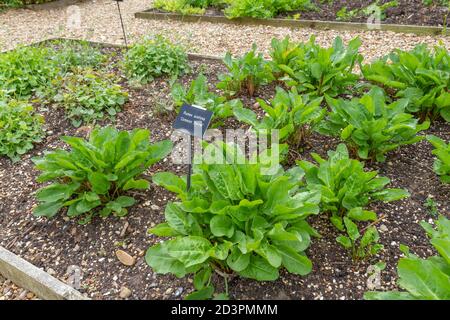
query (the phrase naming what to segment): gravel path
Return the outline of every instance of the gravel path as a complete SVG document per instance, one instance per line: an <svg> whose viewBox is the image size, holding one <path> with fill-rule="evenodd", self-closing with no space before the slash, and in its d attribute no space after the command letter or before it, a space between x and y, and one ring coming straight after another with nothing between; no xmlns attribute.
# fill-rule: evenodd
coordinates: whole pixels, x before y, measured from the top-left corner
<svg viewBox="0 0 450 320"><path fill-rule="evenodd" d="M338 34L347 41L356 36L360 36L363 42L362 52L368 60L387 53L394 48L410 49L417 44L423 42L434 45L442 41L446 47L450 47L450 37L438 36L419 36L408 34L398 34L390 32L372 32L320 31L309 29L293 29L259 26L235 26L222 24L202 23L189 23L135 19L133 13L150 8L151 1L135 0L127 0L121 3L126 29L131 42L135 41L145 35L160 33L185 44L189 51L213 55L222 55L228 50L234 53L242 53L249 50L255 41L261 49L266 50L270 47L270 40L274 37L283 37L289 34L293 39L305 41L314 33L317 37L318 42L328 46ZM19 44L34 42L48 38L61 36L113 43L124 43L115 1L107 0L89 0L78 4L81 20L80 29L68 28L68 18L72 11L66 7L56 9L35 11L23 9L17 10L11 10L0 14L0 50L11 49Z"/></svg>
<svg viewBox="0 0 450 320"><path fill-rule="evenodd" d="M38 299L33 293L19 287L13 283L9 280L7 280L0 275L0 301L3 300L38 300Z"/></svg>

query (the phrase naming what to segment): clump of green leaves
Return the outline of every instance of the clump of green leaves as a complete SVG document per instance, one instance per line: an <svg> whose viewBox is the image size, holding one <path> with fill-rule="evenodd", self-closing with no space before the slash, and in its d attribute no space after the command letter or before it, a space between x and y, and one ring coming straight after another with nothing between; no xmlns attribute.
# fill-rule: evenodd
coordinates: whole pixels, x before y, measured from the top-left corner
<svg viewBox="0 0 450 320"><path fill-rule="evenodd" d="M56 64L63 74L68 72L75 67L83 67L96 68L106 61L106 57L101 52L98 48L83 41L58 41L51 44L56 46L50 58Z"/></svg>
<svg viewBox="0 0 450 320"><path fill-rule="evenodd" d="M343 21L349 21L355 18L366 17L373 15L378 18L382 21L386 19L386 10L390 8L397 7L399 4L397 0L390 1L380 4L380 0L377 0L364 8L348 10L346 6L342 7L336 14L336 20Z"/></svg>
<svg viewBox="0 0 450 320"><path fill-rule="evenodd" d="M406 112L409 101L408 99L400 99L391 104L386 104L386 98L382 89L378 87L374 87L366 94L360 98L355 98L351 100L327 98L327 101L332 110L321 125L318 131L323 134L338 136L348 144L350 148L354 149L361 159L369 159L384 162L386 158L386 153L396 149L401 145L412 144L423 139L423 137L416 134L422 130L426 130L429 126L429 122L425 122L420 125L417 124L418 120Z"/></svg>
<svg viewBox="0 0 450 320"><path fill-rule="evenodd" d="M437 157L434 163L434 171L440 176L442 183L450 183L450 143L447 143L443 140L437 137L432 135L427 135L427 139L435 148L432 153Z"/></svg>
<svg viewBox="0 0 450 320"><path fill-rule="evenodd" d="M349 21L359 16L359 9L347 10L349 9L345 6L343 6L340 10L336 12L336 20L341 21Z"/></svg>
<svg viewBox="0 0 450 320"><path fill-rule="evenodd" d="M273 281L279 277L278 268L283 267L293 274L306 275L311 271L312 265L304 252L310 243L310 237L318 235L305 220L308 216L318 214L319 208L320 193L316 191L297 192L297 186L301 173L296 168L286 173L282 168L274 175L263 175L263 164L259 162L252 164L235 164L234 160L239 151L233 146L221 144L217 147L210 145L211 153L222 156L226 164L200 164L195 167L190 191L186 193L186 180L169 173L158 173L153 176L153 182L177 194L179 202L168 202L165 211L166 221L151 229L150 233L160 236L173 238L157 244L148 249L145 259L155 272L164 274L171 273L179 277L194 273L194 284L197 290L203 290L209 281L213 269L227 275L233 272L242 277L263 281ZM209 287L209 293L215 291Z"/></svg>
<svg viewBox="0 0 450 320"><path fill-rule="evenodd" d="M169 12L176 12L187 15L192 14L204 14L206 8L216 3L221 2L216 0L154 0L154 8L160 9Z"/></svg>
<svg viewBox="0 0 450 320"><path fill-rule="evenodd" d="M35 113L33 107L29 104L25 102L2 98L0 94L0 155L4 155L8 157L14 162L20 160L20 156L33 149L33 144L36 143L41 142L45 134L42 126L44 122L43 117Z"/></svg>
<svg viewBox="0 0 450 320"><path fill-rule="evenodd" d="M193 80L187 90L179 83L175 83L172 87L171 94L176 106L180 107L184 104L197 105L207 109L214 113L214 117L225 118L232 116L234 107L242 105L239 99L228 101L224 96L220 96L214 93L209 90L207 78L201 73L195 80Z"/></svg>
<svg viewBox="0 0 450 320"><path fill-rule="evenodd" d="M274 79L269 62L264 59L262 53L256 53L257 48L255 43L253 45L252 50L240 58L234 59L228 51L224 59L224 63L228 70L228 73L220 74L219 77L220 82L217 84L217 88L224 90L229 96L235 96L245 90L252 97L260 86L268 84L274 80Z"/></svg>
<svg viewBox="0 0 450 320"><path fill-rule="evenodd" d="M114 117L128 98L128 94L122 90L121 86L115 83L115 79L112 75L101 72L96 72L91 69L74 69L73 71L57 81L61 87L53 98L61 107L65 108L67 116L75 127L79 127L83 123L94 123L99 120L102 120L105 116Z"/></svg>
<svg viewBox="0 0 450 320"><path fill-rule="evenodd" d="M302 58L302 51L299 47L299 44L290 41L289 36L286 36L282 41L276 38L272 38L271 45L272 50L270 51L271 61L271 65L274 75L278 78L285 74L279 66L283 65L291 68L295 68L298 59Z"/></svg>
<svg viewBox="0 0 450 320"><path fill-rule="evenodd" d="M409 248L405 246L399 247L406 256L398 261L397 271L399 277L398 282L399 287L406 291L372 292L366 292L364 298L368 300L450 300L450 222L446 217L442 216L435 222L435 227L428 223L422 221L421 224L430 238L430 242L434 248L439 253L438 255L423 259L409 252Z"/></svg>
<svg viewBox="0 0 450 320"><path fill-rule="evenodd" d="M450 55L447 49L443 46L436 46L432 52L425 44L417 45L412 51L404 51L397 49L387 56L372 63L373 64L363 66L362 71L366 79L384 86L391 94L397 98L406 98L411 99L407 111L418 115L423 122L427 117L433 120L440 116L448 122L450 121Z"/></svg>
<svg viewBox="0 0 450 320"><path fill-rule="evenodd" d="M249 17L266 19L276 17L278 14L292 11L303 10L312 10L314 7L310 0L228 0L229 5L224 12L227 17L231 19L241 17Z"/></svg>
<svg viewBox="0 0 450 320"><path fill-rule="evenodd" d="M150 145L149 138L150 134L148 130L135 129L131 132L119 131L112 127L95 128L92 132L88 141L77 137L61 137L72 149L68 151L60 149L46 154L44 157L33 159L37 169L43 172L36 181L41 182L53 181L52 184L39 190L36 195L40 203L34 210L34 215L52 218L63 208L67 208L67 215L71 218L79 217L81 223L89 222L95 214L105 218L110 215L123 216L127 214L127 208L135 204L135 198L126 195L127 190L138 189L146 189L150 186L148 181L140 177L149 167L163 158L172 150L172 143L168 141L161 141Z"/></svg>
<svg viewBox="0 0 450 320"><path fill-rule="evenodd" d="M156 38L147 39L134 45L129 49L125 55L125 70L127 74L132 80L136 80L145 83L152 81L155 77L168 76L175 78L187 72L189 68L187 55L185 51L181 46L174 44L159 34Z"/></svg>
<svg viewBox="0 0 450 320"><path fill-rule="evenodd" d="M360 222L377 221L377 216L375 212L363 209L372 201L380 201L389 202L401 199L409 196L408 192L402 189L389 189L385 188L391 181L386 177L379 177L377 171L365 171L362 163L349 157L348 150L344 144L340 144L335 151L329 151L327 161L316 154L310 154L319 165L304 160L296 162L305 172L305 188L310 191L316 191L321 193L321 211L331 214L330 220L335 227L344 234L337 238L337 242L352 252L352 257L356 260L375 254L382 249L382 245L378 243L379 237L377 230L372 226L368 227L362 235L356 223Z"/></svg>
<svg viewBox="0 0 450 320"><path fill-rule="evenodd" d="M263 99L257 99L261 107L265 111L265 115L262 120L258 120L256 113L249 109L241 107L234 109L234 114L238 120L251 125L257 132L263 130L269 134L273 130L279 130L279 139L281 143L287 142L292 147L297 149L304 145L308 139L313 128L321 121L325 114L326 110L321 107L322 98L317 98L311 101L306 97L302 97L295 88L288 92L283 89L278 87L275 96L270 103L266 103Z"/></svg>
<svg viewBox="0 0 450 320"><path fill-rule="evenodd" d="M0 54L0 86L6 95L18 99L26 99L35 94L40 95L44 89L59 72L58 66L50 62L51 50L39 47L20 47L14 50Z"/></svg>
<svg viewBox="0 0 450 320"><path fill-rule="evenodd" d="M299 44L299 50L295 50L299 58L291 59L295 62L288 65L280 64L277 66L288 75L281 79L289 86L296 86L300 92L309 93L319 96L326 94L333 97L342 94L347 93L349 87L354 86L359 78L357 74L352 73L355 63L359 63L364 59L358 52L361 42L358 37L349 42L347 48L343 43L342 39L338 36L335 40L332 47L328 48L323 48L319 45L315 43L315 37L311 37L309 42Z"/></svg>

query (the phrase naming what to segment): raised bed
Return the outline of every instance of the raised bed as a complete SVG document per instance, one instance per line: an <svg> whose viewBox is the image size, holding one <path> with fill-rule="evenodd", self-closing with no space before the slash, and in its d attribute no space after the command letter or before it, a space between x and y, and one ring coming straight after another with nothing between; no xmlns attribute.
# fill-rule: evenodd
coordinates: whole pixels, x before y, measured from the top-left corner
<svg viewBox="0 0 450 320"><path fill-rule="evenodd" d="M124 286L132 292L126 298L139 299L179 299L193 290L192 277L179 279L171 275L156 275L144 261L145 249L161 240L147 233L147 229L163 221L164 206L175 197L163 189L153 185L151 189L135 195L138 201L125 218L95 219L84 227L60 214L52 220L39 219L32 216L31 211L36 202L34 194L42 185L36 182L37 172L30 158L42 155L44 151L65 147L59 137L65 135L86 136L86 128L75 129L65 117L62 110L50 107L45 108L36 103L36 110L46 118L48 136L19 162L13 163L5 158L0 158L0 245L46 271L51 270L58 279L66 281L69 266L78 266L82 271L81 292L94 299L118 299ZM380 222L381 242L386 248L375 260L355 264L349 255L335 240L338 233L330 224L325 214L311 220L311 224L322 234L322 238L314 240L307 253L313 263L313 271L306 277L295 276L282 270L280 280L273 282L260 282L236 278L229 282L231 298L237 299L361 299L367 288L367 268L376 261L385 261L388 267L382 273L382 289L396 289L396 265L400 255L399 244L405 244L421 256L433 254L425 234L417 222L431 218L424 204L429 194L441 205L439 209L448 216L450 209L448 186L443 185L432 170L434 158L429 144L424 141L415 145L403 147L391 153L387 162L382 164L367 164L370 169L379 170L380 174L392 179L391 187L408 189L413 196L404 200L387 204L377 203L370 208L385 218ZM140 128L150 129L152 142L168 138L172 132L172 123L175 117L175 112L161 110L160 105L171 105L169 79L157 79L148 85L133 87L128 84L119 68L108 68L124 79L121 84L130 93L130 99L116 118L114 125L121 130ZM211 84L217 82L217 75L226 68L215 58L190 55L192 73L183 76L180 80L186 86L202 70ZM311 160L309 153L315 152L323 156L338 144L337 140L315 134L310 139L311 147L305 152L298 154L298 158ZM186 174L185 166L172 164L167 159L156 164L145 174L149 176L156 172L169 171L179 175ZM102 51L110 57L109 66L121 60L123 53L122 48L103 44L92 44L103 47ZM450 124L438 121L425 133L432 133L445 139L450 140ZM123 265L116 256L118 250L123 250L133 257L132 266ZM260 89L255 96L266 99L273 97L275 86L271 85ZM255 98L242 95L241 99L247 107L255 108ZM229 119L220 128L239 128L243 125ZM214 283L219 293L223 289L222 280L216 276ZM112 123L106 119L101 125Z"/></svg>
<svg viewBox="0 0 450 320"><path fill-rule="evenodd" d="M297 20L284 18L260 19L244 17L232 19L229 19L222 15L185 15L177 13L173 13L159 12L153 9L150 9L145 11L136 13L135 18L158 20L167 20L187 22L204 22L219 23L239 25L262 25L278 27L301 28L308 28L320 30L325 30L360 31L389 31L401 33L411 33L421 35L450 35L449 29L443 27L433 26L403 25L391 24L369 25L365 23L310 20Z"/></svg>

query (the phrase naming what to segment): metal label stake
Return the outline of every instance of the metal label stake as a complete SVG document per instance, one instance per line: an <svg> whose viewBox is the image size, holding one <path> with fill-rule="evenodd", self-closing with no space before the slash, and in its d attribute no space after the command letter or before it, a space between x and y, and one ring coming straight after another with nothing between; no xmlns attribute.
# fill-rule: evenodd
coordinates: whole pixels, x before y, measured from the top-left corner
<svg viewBox="0 0 450 320"><path fill-rule="evenodd" d="M126 34L124 25L122 16L119 2L123 2L123 0L113 0L116 1L119 14L121 25L123 33L123 34L125 45L128 49L128 44Z"/></svg>

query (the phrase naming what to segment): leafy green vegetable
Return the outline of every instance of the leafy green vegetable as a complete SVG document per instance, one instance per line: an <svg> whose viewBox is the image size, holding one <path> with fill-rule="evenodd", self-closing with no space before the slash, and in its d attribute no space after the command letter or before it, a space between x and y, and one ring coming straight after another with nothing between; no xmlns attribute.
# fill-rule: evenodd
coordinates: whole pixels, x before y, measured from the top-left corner
<svg viewBox="0 0 450 320"><path fill-rule="evenodd" d="M127 74L131 79L146 83L151 81L155 78L167 75L175 78L185 73L189 70L187 55L184 49L180 46L174 44L160 35L158 35L154 38L146 39L132 46L125 55L125 70Z"/></svg>
<svg viewBox="0 0 450 320"><path fill-rule="evenodd" d="M5 155L11 159L14 162L19 160L21 156L33 148L33 144L41 141L45 134L42 125L44 121L43 117L35 113L33 108L29 103L3 98L0 96L0 155Z"/></svg>
<svg viewBox="0 0 450 320"><path fill-rule="evenodd" d="M406 251L406 257L400 259L397 267L399 278L398 283L399 287L407 291L371 292L366 292L364 298L368 300L450 300L450 221L442 215L435 223L435 228L429 224L423 221L421 224L431 239L430 242L439 255L423 259Z"/></svg>
<svg viewBox="0 0 450 320"><path fill-rule="evenodd" d="M276 66L288 75L281 79L289 86L296 86L300 92L311 93L321 96L326 94L332 97L345 93L349 87L354 86L359 78L357 74L352 73L355 63L361 63L363 57L358 52L361 42L358 37L350 41L347 47L343 44L342 38L338 37L334 40L333 46L329 48L323 48L314 42L316 37L312 36L309 42L299 44L299 50L296 50L298 58L289 60L294 62L289 65L280 64Z"/></svg>
<svg viewBox="0 0 450 320"><path fill-rule="evenodd" d="M259 86L268 84L274 80L274 79L269 62L264 59L262 53L256 54L256 44L253 44L252 50L242 57L234 60L228 51L224 59L224 63L228 70L228 73L219 75L220 82L217 84L217 88L224 90L229 96L234 96L240 93L244 90L247 91L250 96L254 95Z"/></svg>
<svg viewBox="0 0 450 320"><path fill-rule="evenodd" d="M68 207L67 214L70 218L85 216L84 222L90 221L93 216L107 217L112 213L118 216L123 216L127 214L127 208L133 205L135 201L134 197L123 195L129 189L146 189L150 186L146 179L139 179L140 175L152 165L167 155L172 150L172 143L166 140L153 144L149 143L149 130L135 129L130 133L126 131L117 131L114 127L97 128L93 130L88 141L77 137L65 137L61 139L71 147L70 151L60 149L46 154L43 158L37 158L33 159L37 169L43 172L38 178L38 182L54 181L54 183L39 190L36 195L40 203L34 210L34 215L50 218L54 216L64 207Z"/></svg>
<svg viewBox="0 0 450 320"><path fill-rule="evenodd" d="M445 141L437 137L432 135L427 135L427 139L435 148L432 153L437 157L434 163L434 171L440 176L443 183L450 183L450 143L445 143Z"/></svg>
<svg viewBox="0 0 450 320"><path fill-rule="evenodd" d="M366 79L382 85L387 89L391 91L394 96L398 98L407 98L411 101L407 108L408 112L417 113L423 122L427 117L433 120L440 116L448 122L450 121L450 56L448 50L443 46L436 46L432 52L425 44L416 46L413 50L407 52L398 49L394 50L391 54L368 65L362 66L362 71Z"/></svg>
<svg viewBox="0 0 450 320"><path fill-rule="evenodd" d="M74 68L71 72L61 79L56 79L60 87L52 99L62 107L66 109L67 116L75 127L79 127L83 123L94 123L99 120L102 120L106 115L112 118L121 110L121 106L127 101L128 94L122 90L121 86L117 84L112 74L108 74L100 72L96 72L91 69Z"/></svg>
<svg viewBox="0 0 450 320"><path fill-rule="evenodd" d="M308 97L302 97L294 87L289 93L278 87L275 96L269 104L261 99L257 99L262 109L266 112L265 116L262 120L258 121L256 113L249 109L241 107L234 108L234 114L238 120L251 125L257 132L261 130L268 133L275 129L279 131L279 139L281 143L286 142L291 146L297 149L307 141L311 131L320 121L323 117L326 111L320 107L322 98L315 99L312 101L307 101Z"/></svg>
<svg viewBox="0 0 450 320"><path fill-rule="evenodd" d="M369 159L384 162L386 153L396 149L401 145L412 144L422 140L423 136L416 136L419 131L428 129L429 121L419 125L412 115L404 112L409 102L407 99L401 99L391 104L387 105L385 95L382 89L378 87L373 87L370 91L361 98L356 98L351 100L337 99L333 99L327 96L327 101L332 110L320 126L318 131L323 134L337 136L348 143L349 147L356 150L358 156L362 159Z"/></svg>
<svg viewBox="0 0 450 320"><path fill-rule="evenodd" d="M314 7L310 0L228 0L229 5L224 12L227 17L231 19L241 17L263 18L264 19L272 18L281 13L300 10L312 10Z"/></svg>
<svg viewBox="0 0 450 320"><path fill-rule="evenodd" d="M383 248L378 242L379 236L376 228L368 227L362 236L355 222L377 221L377 216L375 212L363 209L371 202L377 201L392 202L409 196L408 191L401 189L387 189L384 187L391 182L387 177L379 177L376 171L365 171L362 163L349 157L348 150L344 144L340 144L335 151L329 151L327 160L321 158L318 154L312 153L311 155L319 165L303 160L296 163L305 171L305 188L312 192L321 192L321 211L331 213L331 223L339 230L347 234L338 237L337 242L351 251L354 259L360 259L376 253Z"/></svg>
<svg viewBox="0 0 450 320"><path fill-rule="evenodd" d="M282 41L274 37L271 42L271 47L272 49L270 53L272 59L271 61L272 69L277 79L284 75L283 70L278 66L287 66L294 69L298 62L296 61L301 59L303 52L300 48L298 43L294 43L290 41L289 36L286 36Z"/></svg>
<svg viewBox="0 0 450 320"><path fill-rule="evenodd" d="M180 83L175 83L172 87L171 94L176 106L182 106L184 103L197 105L205 108L213 112L214 112L214 117L223 118L229 117L233 115L233 108L237 106L241 106L241 102L237 100L228 101L225 97L216 95L215 93L209 91L207 79L202 73L196 79L191 82L190 86L187 91Z"/></svg>
<svg viewBox="0 0 450 320"><path fill-rule="evenodd" d="M195 273L194 284L199 291L207 287L212 268L226 274L234 272L243 277L263 281L270 281L278 279L278 269L283 266L291 273L306 275L312 270L311 262L304 253L310 243L310 236L318 236L305 220L308 216L318 214L319 208L320 192L316 191L297 192L297 184L301 174L297 168L286 172L280 167L275 175L267 176L260 173L264 165L260 162L253 164L235 164L232 160L240 152L230 145L221 144L218 146L208 145L209 150L224 155L228 164L200 164L195 166L191 189L186 193L186 180L169 173L158 173L153 176L153 182L177 194L180 202L168 202L165 211L166 222L148 231L158 236L170 236L174 237L149 248L146 257L147 263L158 273L171 273L181 278L189 273Z"/></svg>

